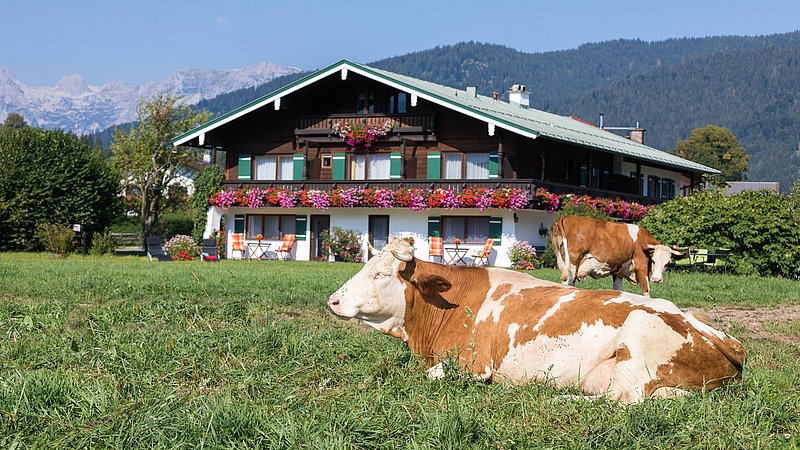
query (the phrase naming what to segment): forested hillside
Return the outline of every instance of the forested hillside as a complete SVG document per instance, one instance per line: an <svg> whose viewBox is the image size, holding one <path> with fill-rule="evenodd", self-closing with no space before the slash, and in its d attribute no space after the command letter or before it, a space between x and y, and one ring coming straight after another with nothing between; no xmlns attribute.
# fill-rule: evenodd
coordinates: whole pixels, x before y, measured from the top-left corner
<svg viewBox="0 0 800 450"><path fill-rule="evenodd" d="M785 192L797 178L800 163L800 48L769 47L757 50L721 52L688 60L674 66L665 66L654 70L647 74L629 78L612 86L594 89L588 94L574 96L563 100L552 108L553 112L594 118L599 111L606 112L605 123L623 125L638 121L647 130L647 143L661 149L673 149L678 140L686 139L692 129L712 124L731 129L745 148L750 158L749 178L753 180L778 180Z"/></svg>
<svg viewBox="0 0 800 450"><path fill-rule="evenodd" d="M646 143L663 150L672 150L679 139L687 139L692 129L711 124L731 128L751 157L749 179L754 180L778 180L785 192L800 174L800 32L750 37L741 36L673 39L662 41L620 40L582 45L577 49L531 54L498 45L471 42L444 46L368 63L373 66L453 87L477 86L479 93L504 92L513 84L525 84L532 93L532 107L566 115L576 115L595 124L602 112L607 126L632 126L637 122L647 130ZM279 78L253 89L244 89L201 102L198 106L219 114L236 108L303 76L308 72ZM106 143L111 134L107 131L101 139Z"/></svg>

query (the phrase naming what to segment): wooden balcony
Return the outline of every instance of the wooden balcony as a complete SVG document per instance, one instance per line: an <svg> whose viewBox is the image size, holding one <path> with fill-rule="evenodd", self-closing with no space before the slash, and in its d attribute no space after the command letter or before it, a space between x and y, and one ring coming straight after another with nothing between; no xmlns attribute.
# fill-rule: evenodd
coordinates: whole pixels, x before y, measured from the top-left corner
<svg viewBox="0 0 800 450"><path fill-rule="evenodd" d="M435 114L397 114L393 115L379 114L367 114L363 115L349 114L333 114L321 116L303 116L296 121L295 135L299 141L320 142L337 142L342 140L334 135L333 126L336 122L367 126L375 126L382 125L387 119L392 122L393 128L389 136L383 140L392 141L399 141L403 139L411 140L432 141L436 140L435 132L436 118Z"/></svg>

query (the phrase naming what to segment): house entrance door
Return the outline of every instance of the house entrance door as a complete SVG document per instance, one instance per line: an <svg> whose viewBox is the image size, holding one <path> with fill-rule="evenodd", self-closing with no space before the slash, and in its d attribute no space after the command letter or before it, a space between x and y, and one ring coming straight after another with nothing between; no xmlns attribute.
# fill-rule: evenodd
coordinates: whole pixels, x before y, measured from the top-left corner
<svg viewBox="0 0 800 450"><path fill-rule="evenodd" d="M310 229L311 234L310 238L311 242L310 255L310 260L323 260L325 256L322 240L320 234L324 231L329 231L330 227L330 215L311 215L310 218L311 222Z"/></svg>
<svg viewBox="0 0 800 450"><path fill-rule="evenodd" d="M368 223L369 242L375 249L380 250L388 243L389 233L389 215L370 215Z"/></svg>

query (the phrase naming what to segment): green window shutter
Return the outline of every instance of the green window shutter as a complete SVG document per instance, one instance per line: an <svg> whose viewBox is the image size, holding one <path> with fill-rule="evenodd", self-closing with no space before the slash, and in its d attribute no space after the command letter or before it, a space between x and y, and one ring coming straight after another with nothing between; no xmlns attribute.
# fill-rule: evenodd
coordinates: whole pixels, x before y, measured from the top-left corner
<svg viewBox="0 0 800 450"><path fill-rule="evenodd" d="M436 216L428 216L428 237L441 237L440 228L440 217Z"/></svg>
<svg viewBox="0 0 800 450"><path fill-rule="evenodd" d="M401 171L402 157L401 153L397 152L393 152L390 156L390 179L401 179Z"/></svg>
<svg viewBox="0 0 800 450"><path fill-rule="evenodd" d="M293 154L293 180L300 180L304 179L303 174L304 169L305 159L304 155L300 154Z"/></svg>
<svg viewBox="0 0 800 450"><path fill-rule="evenodd" d="M295 223L295 232L297 241L305 241L307 233L306 234L307 226L307 215L297 215Z"/></svg>
<svg viewBox="0 0 800 450"><path fill-rule="evenodd" d="M345 180L345 162L346 154L332 154L332 180Z"/></svg>
<svg viewBox="0 0 800 450"><path fill-rule="evenodd" d="M244 233L245 231L245 216L241 214L238 214L234 216L234 233Z"/></svg>
<svg viewBox="0 0 800 450"><path fill-rule="evenodd" d="M495 151L489 153L489 163L488 161L489 178L498 178L498 168L499 164L498 153Z"/></svg>
<svg viewBox="0 0 800 450"><path fill-rule="evenodd" d="M494 239L494 245L501 245L502 227L502 217L490 217L489 222L489 234L488 238Z"/></svg>
<svg viewBox="0 0 800 450"><path fill-rule="evenodd" d="M441 152L429 152L427 156L427 179L441 179Z"/></svg>
<svg viewBox="0 0 800 450"><path fill-rule="evenodd" d="M250 180L252 171L252 155L239 155L238 160L238 179L245 180Z"/></svg>

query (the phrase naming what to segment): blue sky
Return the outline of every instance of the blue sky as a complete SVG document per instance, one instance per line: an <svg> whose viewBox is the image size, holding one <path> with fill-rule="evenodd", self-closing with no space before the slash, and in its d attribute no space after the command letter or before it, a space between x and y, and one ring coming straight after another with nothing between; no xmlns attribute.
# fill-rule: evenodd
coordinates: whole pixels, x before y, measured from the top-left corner
<svg viewBox="0 0 800 450"><path fill-rule="evenodd" d="M573 48L581 44L621 38L637 38L649 41L678 37L698 37L714 35L751 35L789 32L800 29L800 0L726 1L717 0L621 1L615 0L485 1L339 1L170 1L166 0L114 1L5 0L0 8L0 62L29 86L52 85L66 73L82 73L89 84L99 85L113 78L131 83L161 80L179 68L197 67L221 69L250 65L265 60L312 70L344 58L365 63L391 56L469 40L502 44L528 53Z"/></svg>

